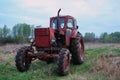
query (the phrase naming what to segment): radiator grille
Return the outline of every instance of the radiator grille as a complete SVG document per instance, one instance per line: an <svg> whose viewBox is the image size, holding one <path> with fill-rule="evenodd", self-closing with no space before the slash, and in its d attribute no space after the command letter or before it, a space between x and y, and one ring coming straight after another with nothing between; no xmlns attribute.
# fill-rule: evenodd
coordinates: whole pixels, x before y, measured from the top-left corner
<svg viewBox="0 0 120 80"><path fill-rule="evenodd" d="M40 36L45 35L49 35L49 29L47 28L38 28L36 29L35 30L35 35L42 35Z"/></svg>

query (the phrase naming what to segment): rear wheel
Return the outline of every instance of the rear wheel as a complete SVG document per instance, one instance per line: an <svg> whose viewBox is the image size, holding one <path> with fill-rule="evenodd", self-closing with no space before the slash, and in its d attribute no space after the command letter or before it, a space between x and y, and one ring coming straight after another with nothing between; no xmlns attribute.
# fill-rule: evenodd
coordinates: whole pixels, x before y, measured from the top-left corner
<svg viewBox="0 0 120 80"><path fill-rule="evenodd" d="M21 72L24 72L28 70L30 66L32 58L26 54L29 52L31 52L33 51L29 48L31 47L25 46L23 47L21 47L18 51L16 57L16 61L15 59L17 69Z"/></svg>
<svg viewBox="0 0 120 80"><path fill-rule="evenodd" d="M70 50L72 54L72 60L73 64L77 64L76 65L80 64L84 62L84 44L82 35L79 33L78 33L76 38L72 39L71 42L70 46Z"/></svg>
<svg viewBox="0 0 120 80"><path fill-rule="evenodd" d="M63 76L67 74L68 74L70 62L70 53L68 49L63 48L62 50L61 48L59 55L57 65L58 63L58 71L59 75Z"/></svg>

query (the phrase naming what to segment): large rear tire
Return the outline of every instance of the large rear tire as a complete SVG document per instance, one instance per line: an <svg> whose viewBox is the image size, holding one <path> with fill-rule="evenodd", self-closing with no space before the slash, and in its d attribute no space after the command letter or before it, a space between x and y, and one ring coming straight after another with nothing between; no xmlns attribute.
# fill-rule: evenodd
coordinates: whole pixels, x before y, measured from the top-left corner
<svg viewBox="0 0 120 80"><path fill-rule="evenodd" d="M68 49L62 48L60 51L57 64L58 64L58 74L62 76L66 75L67 74L68 74L70 62L70 53Z"/></svg>
<svg viewBox="0 0 120 80"><path fill-rule="evenodd" d="M78 65L83 63L84 61L84 44L82 35L78 32L76 38L72 39L71 38L70 51L72 54L72 60L73 64L74 64Z"/></svg>
<svg viewBox="0 0 120 80"><path fill-rule="evenodd" d="M17 54L15 58L17 58L15 60L17 69L21 72L24 72L28 70L30 66L32 58L26 54L29 52L31 52L33 51L29 48L31 47L25 46L23 47L21 47L17 52Z"/></svg>

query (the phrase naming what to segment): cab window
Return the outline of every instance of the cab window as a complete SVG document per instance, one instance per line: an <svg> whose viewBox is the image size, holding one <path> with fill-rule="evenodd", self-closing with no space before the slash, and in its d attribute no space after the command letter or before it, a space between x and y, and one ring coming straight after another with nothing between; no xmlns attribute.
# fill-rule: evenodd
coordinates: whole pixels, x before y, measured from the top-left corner
<svg viewBox="0 0 120 80"><path fill-rule="evenodd" d="M74 27L73 26L73 20L72 19L68 19L67 27L68 26L70 28Z"/></svg>
<svg viewBox="0 0 120 80"><path fill-rule="evenodd" d="M57 29L57 20L56 19L52 19L52 27L53 29Z"/></svg>
<svg viewBox="0 0 120 80"><path fill-rule="evenodd" d="M77 27L77 22L78 21L74 20L74 25L76 29Z"/></svg>
<svg viewBox="0 0 120 80"><path fill-rule="evenodd" d="M64 28L65 24L65 18L59 18L59 20L60 28ZM53 18L52 23L52 27L53 29L57 29L57 18Z"/></svg>

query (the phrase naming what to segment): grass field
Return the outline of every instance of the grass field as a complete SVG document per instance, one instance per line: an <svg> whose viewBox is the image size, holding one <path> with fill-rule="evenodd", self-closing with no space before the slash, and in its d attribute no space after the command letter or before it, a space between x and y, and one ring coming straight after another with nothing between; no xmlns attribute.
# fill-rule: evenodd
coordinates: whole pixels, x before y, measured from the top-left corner
<svg viewBox="0 0 120 80"><path fill-rule="evenodd" d="M57 66L55 62L49 65L44 62L37 60L33 62L32 63L30 69L26 72L22 73L17 71L14 60L15 58L15 54L9 54L12 50L17 48L23 45L17 46L19 45L11 45L1 46L0 49L0 80L120 80L120 44L106 44L86 43L85 46L86 46L85 53L85 60L83 64L81 65L76 65L78 66L71 64L70 67L69 74L65 76L62 77L57 75L57 74L56 70ZM8 48L10 49L7 49Z"/></svg>

